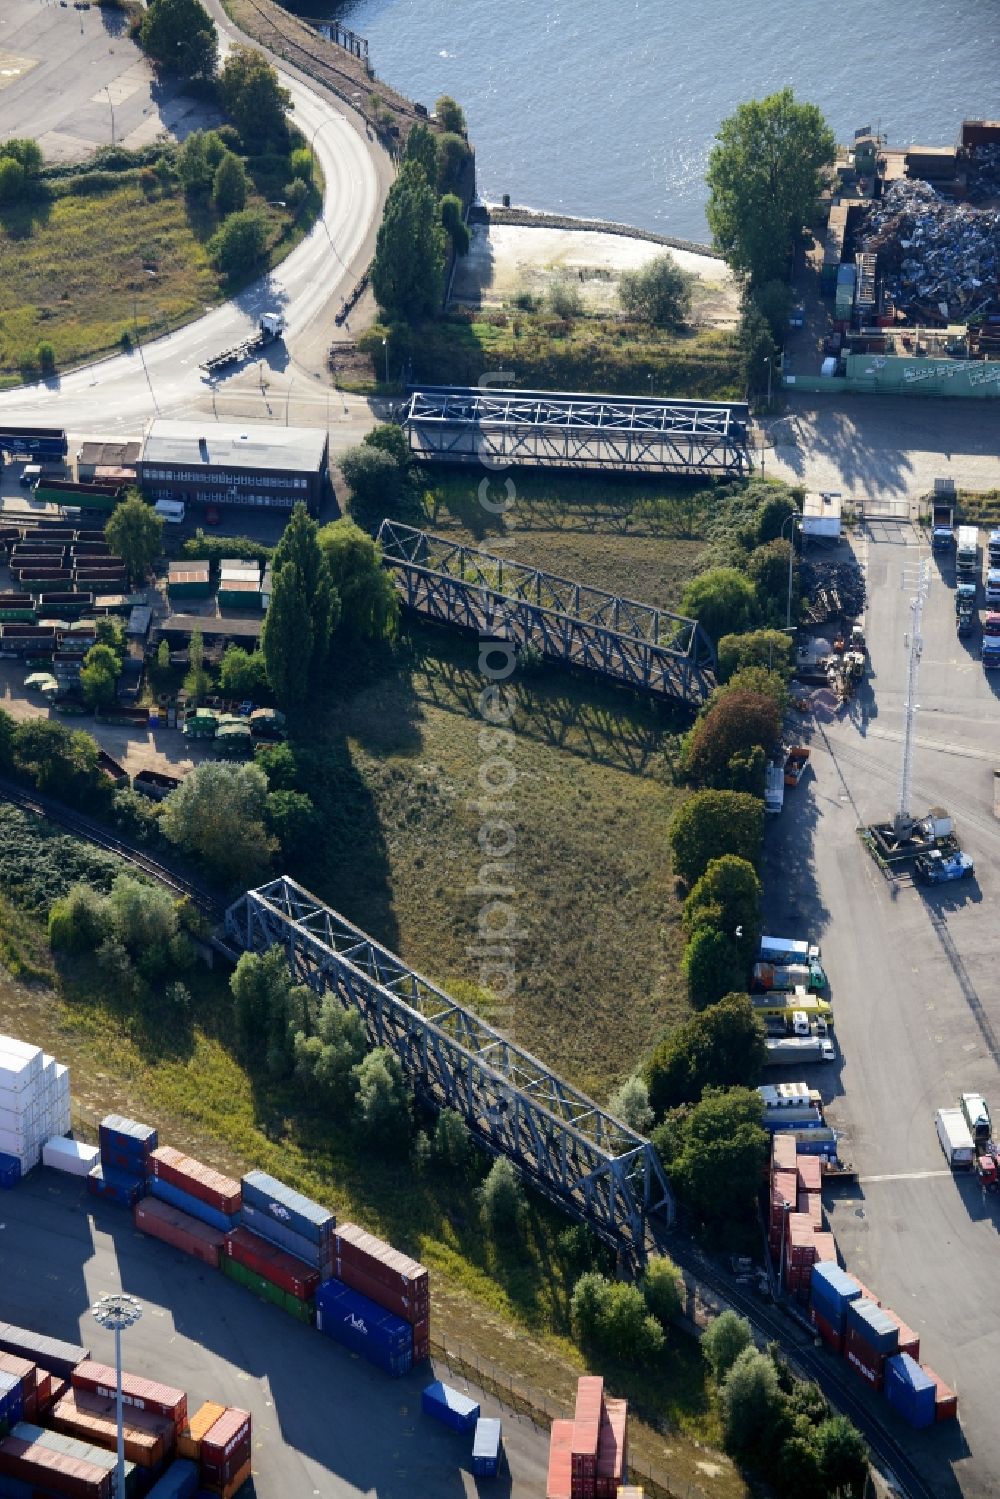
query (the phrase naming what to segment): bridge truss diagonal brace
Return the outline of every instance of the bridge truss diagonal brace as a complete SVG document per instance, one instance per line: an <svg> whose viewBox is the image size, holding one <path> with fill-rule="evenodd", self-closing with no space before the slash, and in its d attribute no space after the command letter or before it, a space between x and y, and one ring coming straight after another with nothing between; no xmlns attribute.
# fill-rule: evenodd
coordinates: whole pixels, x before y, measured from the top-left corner
<svg viewBox="0 0 1000 1499"><path fill-rule="evenodd" d="M278 944L283 947L296 980L307 984L318 994L333 992L344 1007L361 1015L370 1044L392 1050L414 1090L433 1107L453 1107L488 1151L508 1158L543 1194L641 1261L645 1253L647 1216L655 1214L668 1225L674 1218L673 1198L654 1147L522 1050L286 876L245 894L226 913L226 932L237 948L258 953Z"/></svg>

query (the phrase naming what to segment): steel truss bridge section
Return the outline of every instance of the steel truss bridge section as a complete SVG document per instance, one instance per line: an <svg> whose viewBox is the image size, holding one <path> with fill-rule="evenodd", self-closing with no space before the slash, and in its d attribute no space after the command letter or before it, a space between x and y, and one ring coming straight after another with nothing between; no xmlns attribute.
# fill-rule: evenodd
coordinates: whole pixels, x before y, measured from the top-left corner
<svg viewBox="0 0 1000 1499"><path fill-rule="evenodd" d="M513 466L533 466L635 473L674 473L737 478L750 472L749 411L747 404L480 388L425 386L412 391L402 422L412 454L427 461L467 465L480 464L492 470Z"/></svg>
<svg viewBox="0 0 1000 1499"><path fill-rule="evenodd" d="M492 1153L506 1156L538 1189L637 1262L645 1257L648 1215L655 1214L661 1227L674 1221L673 1198L654 1147L530 1055L289 878L283 877L247 892L226 911L226 935L237 948L258 953L281 944L297 982L307 983L318 994L332 991L343 1006L362 1016L370 1045L391 1048L415 1092L436 1108L451 1107L460 1113L476 1139Z"/></svg>
<svg viewBox="0 0 1000 1499"><path fill-rule="evenodd" d="M715 686L715 650L696 621L591 587L385 519L378 533L385 563L392 569L405 606L427 618L476 632L481 639L509 641L519 649L530 646L555 663L579 667L632 688L699 707Z"/></svg>

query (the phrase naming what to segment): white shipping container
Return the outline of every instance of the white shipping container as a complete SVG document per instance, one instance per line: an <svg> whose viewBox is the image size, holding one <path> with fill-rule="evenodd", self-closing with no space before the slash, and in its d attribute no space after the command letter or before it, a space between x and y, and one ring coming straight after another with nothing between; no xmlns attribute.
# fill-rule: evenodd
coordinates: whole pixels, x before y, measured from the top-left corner
<svg viewBox="0 0 1000 1499"><path fill-rule="evenodd" d="M55 1137L48 1140L42 1148L42 1164L75 1176L86 1177L99 1161L100 1157L99 1148L60 1137Z"/></svg>

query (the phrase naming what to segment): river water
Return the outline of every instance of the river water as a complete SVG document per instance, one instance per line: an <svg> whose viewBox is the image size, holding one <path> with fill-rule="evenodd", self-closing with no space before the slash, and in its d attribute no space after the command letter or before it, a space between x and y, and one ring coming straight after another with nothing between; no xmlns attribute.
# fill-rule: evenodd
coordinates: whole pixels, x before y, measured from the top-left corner
<svg viewBox="0 0 1000 1499"><path fill-rule="evenodd" d="M859 126L881 127L891 143L951 144L963 117L1000 118L1000 0L642 0L355 0L292 0L299 13L338 18L368 39L376 74L429 107L442 92L456 97L465 109L477 154L479 193L493 201L508 192L513 202L550 211L607 218L698 240L706 238L704 170L718 123L739 103L791 84L799 98L818 103L839 140L850 140Z"/></svg>

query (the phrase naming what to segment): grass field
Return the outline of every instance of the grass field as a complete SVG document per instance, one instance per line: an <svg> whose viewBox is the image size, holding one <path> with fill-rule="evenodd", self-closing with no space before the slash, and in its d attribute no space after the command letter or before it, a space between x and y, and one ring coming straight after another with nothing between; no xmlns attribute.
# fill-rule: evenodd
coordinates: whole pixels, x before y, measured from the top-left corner
<svg viewBox="0 0 1000 1499"><path fill-rule="evenodd" d="M6 205L0 214L0 384L12 385L34 372L38 343L45 340L53 346L57 371L120 348L124 334L146 340L181 324L233 294L233 286L223 282L208 262L206 246L219 221L208 205L192 208L178 186L168 193L143 191L135 172L119 185L98 193L77 196L66 191L51 201ZM258 192L250 196L247 206L262 209L270 223L272 265L289 253L313 220L320 198L314 189L296 220L288 210L270 206Z"/></svg>

